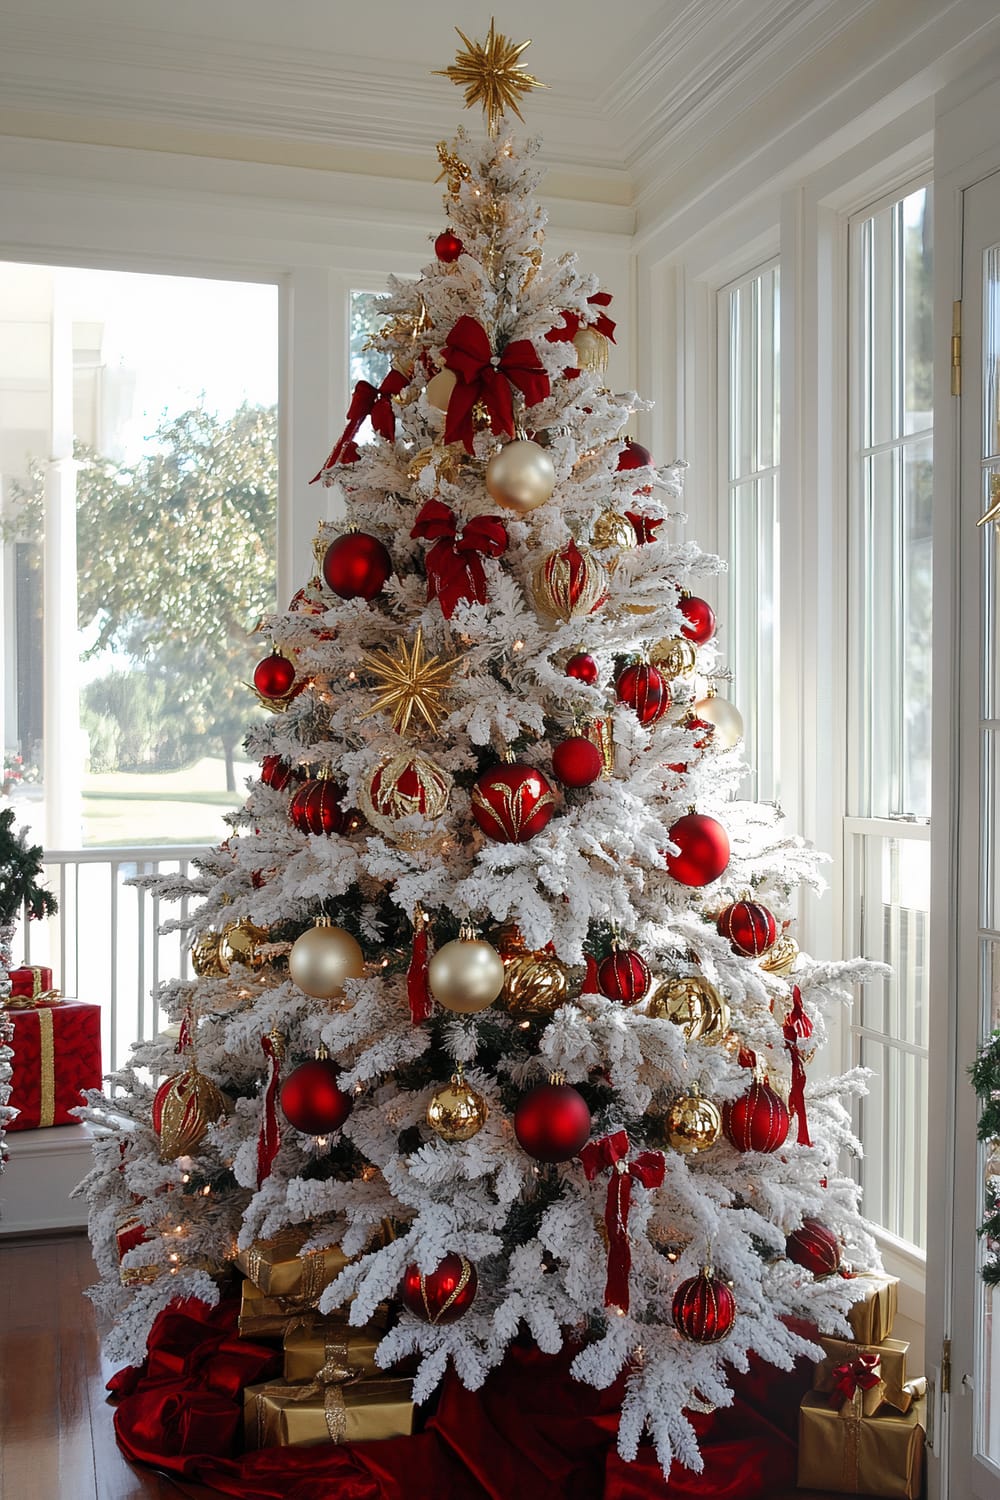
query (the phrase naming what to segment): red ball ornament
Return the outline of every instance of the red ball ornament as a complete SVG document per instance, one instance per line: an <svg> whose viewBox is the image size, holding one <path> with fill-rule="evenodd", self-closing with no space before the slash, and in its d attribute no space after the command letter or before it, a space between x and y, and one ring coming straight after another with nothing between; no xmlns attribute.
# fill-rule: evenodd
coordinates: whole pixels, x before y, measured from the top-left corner
<svg viewBox="0 0 1000 1500"><path fill-rule="evenodd" d="M635 1004L647 994L651 983L651 973L648 965L639 953L630 949L616 949L602 961L598 969L598 984L602 994L627 1006Z"/></svg>
<svg viewBox="0 0 1000 1500"><path fill-rule="evenodd" d="M360 597L370 601L382 590L392 571L391 557L384 545L376 538L366 533L350 532L336 539L327 550L323 562L323 574L328 587L341 598L347 600Z"/></svg>
<svg viewBox="0 0 1000 1500"><path fill-rule="evenodd" d="M549 783L539 771L526 765L504 763L489 769L478 778L473 791L471 802L473 817L480 828L493 840L502 843L524 843L543 830L554 815L555 796Z"/></svg>
<svg viewBox="0 0 1000 1500"><path fill-rule="evenodd" d="M786 1238L786 1257L794 1263L810 1271L816 1277L830 1276L838 1271L841 1263L840 1244L835 1234L818 1220L808 1218Z"/></svg>
<svg viewBox="0 0 1000 1500"><path fill-rule="evenodd" d="M582 736L574 736L556 746L552 756L553 770L558 780L568 787L579 788L589 786L600 778L603 768L603 759L599 749L589 740Z"/></svg>
<svg viewBox="0 0 1000 1500"><path fill-rule="evenodd" d="M686 622L681 628L681 634L696 645L703 645L714 636L716 628L716 617L714 611L707 601L699 597L685 594L681 598L679 609Z"/></svg>
<svg viewBox="0 0 1000 1500"><path fill-rule="evenodd" d="M514 1111L514 1129L516 1137L523 1150L535 1160L547 1163L558 1163L568 1161L577 1154L589 1138L591 1127L591 1115L585 1100L576 1088L564 1083L546 1083L537 1086L521 1097Z"/></svg>
<svg viewBox="0 0 1000 1500"><path fill-rule="evenodd" d="M404 1272L400 1292L401 1301L412 1313L423 1321L435 1325L454 1322L463 1316L471 1306L477 1293L478 1278L475 1266L465 1256L453 1253L446 1256L432 1273L423 1274L415 1264L410 1264Z"/></svg>
<svg viewBox="0 0 1000 1500"><path fill-rule="evenodd" d="M641 724L648 725L660 719L670 707L671 697L668 681L656 667L648 663L636 663L622 670L615 684L617 699L633 708Z"/></svg>
<svg viewBox="0 0 1000 1500"><path fill-rule="evenodd" d="M734 1325L737 1310L735 1297L727 1283L707 1268L697 1275L682 1282L675 1293L672 1304L672 1319L677 1330L685 1340L705 1344L717 1342L726 1336Z"/></svg>
<svg viewBox="0 0 1000 1500"><path fill-rule="evenodd" d="M435 255L440 262L447 264L454 263L463 252L464 248L462 240L450 230L445 230L436 237L434 244Z"/></svg>
<svg viewBox="0 0 1000 1500"><path fill-rule="evenodd" d="M747 1092L735 1100L727 1102L723 1109L723 1125L726 1136L734 1147L741 1152L773 1153L785 1143L789 1129L789 1115L785 1103L766 1081L755 1080Z"/></svg>
<svg viewBox="0 0 1000 1500"><path fill-rule="evenodd" d="M296 674L294 664L286 657L275 650L256 665L253 674L253 684L257 692L263 697L269 699L279 699L288 694L294 683Z"/></svg>
<svg viewBox="0 0 1000 1500"><path fill-rule="evenodd" d="M316 835L328 835L341 832L344 826L345 816L340 802L345 789L328 778L318 778L305 781L295 792L289 805L289 815L293 824L300 832Z"/></svg>
<svg viewBox="0 0 1000 1500"><path fill-rule="evenodd" d="M719 877L729 865L730 847L728 834L718 821L706 815L689 813L677 821L670 830L670 841L679 848L679 854L666 854L668 872L682 884L694 887L707 885Z"/></svg>
<svg viewBox="0 0 1000 1500"><path fill-rule="evenodd" d="M308 1135L325 1135L333 1133L341 1127L351 1112L353 1105L353 1097L340 1089L338 1082L339 1070L330 1058L316 1058L298 1065L281 1086L279 1097L281 1108L286 1118L293 1127Z"/></svg>
<svg viewBox="0 0 1000 1500"><path fill-rule="evenodd" d="M649 466L652 464L652 458L649 450L644 446L629 439L619 454L617 465L617 471L622 472Z"/></svg>
<svg viewBox="0 0 1000 1500"><path fill-rule="evenodd" d="M777 923L773 914L761 904L748 899L742 899L725 907L717 916L717 931L729 941L734 951L750 958L758 957L770 950L777 938Z"/></svg>
<svg viewBox="0 0 1000 1500"><path fill-rule="evenodd" d="M260 780L277 791L283 790L294 780L300 780L301 773L294 767L277 755L268 755L263 758Z"/></svg>
<svg viewBox="0 0 1000 1500"><path fill-rule="evenodd" d="M593 656L585 652L579 652L572 656L566 664L565 674L570 677L592 686L598 681L599 673L598 663Z"/></svg>

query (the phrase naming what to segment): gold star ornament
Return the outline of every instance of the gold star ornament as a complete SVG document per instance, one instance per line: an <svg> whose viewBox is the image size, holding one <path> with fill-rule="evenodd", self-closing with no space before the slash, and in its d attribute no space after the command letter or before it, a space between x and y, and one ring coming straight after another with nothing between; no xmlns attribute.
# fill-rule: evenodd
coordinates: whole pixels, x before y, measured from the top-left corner
<svg viewBox="0 0 1000 1500"><path fill-rule="evenodd" d="M411 644L400 636L393 651L381 649L362 653L362 665L375 678L375 688L379 695L374 705L362 717L385 711L392 714L393 728L400 734L406 733L415 714L435 734L446 711L445 698L455 663L435 657L426 657L422 637L422 629L418 629Z"/></svg>
<svg viewBox="0 0 1000 1500"><path fill-rule="evenodd" d="M502 34L495 31L495 22L492 17L486 43L471 42L460 29L455 28L466 48L456 53L456 62L444 70L437 70L436 76L446 76L465 91L466 108L480 105L483 109L490 137L496 137L504 113L508 108L523 120L517 101L533 89L547 87L527 72L517 61L531 41L515 44Z"/></svg>

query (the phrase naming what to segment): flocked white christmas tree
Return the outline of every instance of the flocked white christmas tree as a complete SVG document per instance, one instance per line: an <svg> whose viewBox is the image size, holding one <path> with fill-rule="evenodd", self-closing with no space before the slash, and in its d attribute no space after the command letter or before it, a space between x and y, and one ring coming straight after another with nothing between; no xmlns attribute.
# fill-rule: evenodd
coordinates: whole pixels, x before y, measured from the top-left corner
<svg viewBox="0 0 1000 1500"><path fill-rule="evenodd" d="M449 1363L475 1389L524 1327L546 1352L578 1340L573 1375L601 1388L628 1372L618 1446L629 1457L648 1429L663 1466L701 1463L685 1408L730 1402L728 1367L745 1370L749 1350L784 1369L810 1347L785 1321L798 1314L836 1331L859 1287L829 1271L877 1263L840 1156L852 1143L847 1101L860 1076L805 1083L805 1057L824 1042L827 1016L871 968L809 960L787 932L797 887L816 880L816 858L770 808L734 800L743 771L736 711L709 686L725 672L711 612L693 584L721 566L678 533L681 465L659 468L622 433L644 402L604 386L610 299L571 255L545 260L534 142L517 142L501 115L527 86L514 49L492 31L485 50L469 44L453 73L488 110L489 138L440 146L449 223L417 281L392 280L375 346L392 364L380 388L362 382L322 478L346 496L346 515L317 536L318 573L267 626L276 646L254 674L258 694L277 711L247 742L263 765L225 843L199 861L200 877L160 879L160 894L199 900L189 924L198 979L164 985L157 999L181 1034L142 1044L87 1115L112 1122L87 1183L102 1308L116 1318L110 1353L139 1360L155 1314L178 1295L218 1300L213 1270L282 1225L310 1225L309 1247L338 1243L353 1259L319 1301L363 1325L386 1298L400 1309L380 1348L380 1363L418 1351L417 1400L431 1395ZM366 416L375 440L356 446Z"/></svg>

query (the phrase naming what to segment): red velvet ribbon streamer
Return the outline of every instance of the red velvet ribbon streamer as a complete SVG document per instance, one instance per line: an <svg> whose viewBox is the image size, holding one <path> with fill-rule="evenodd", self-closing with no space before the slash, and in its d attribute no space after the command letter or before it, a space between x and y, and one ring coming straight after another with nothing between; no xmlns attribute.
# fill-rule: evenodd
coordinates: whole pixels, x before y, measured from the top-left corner
<svg viewBox="0 0 1000 1500"><path fill-rule="evenodd" d="M629 511L625 511L625 516L631 523L635 532L638 546L644 545L657 540L656 533L659 527L664 524L664 518L655 518Z"/></svg>
<svg viewBox="0 0 1000 1500"><path fill-rule="evenodd" d="M280 1145L280 1129L277 1116L276 1099L281 1059L270 1035L264 1035L261 1040L262 1048L268 1060L268 1078L264 1095L264 1108L257 1148L257 1185L258 1189L269 1176Z"/></svg>
<svg viewBox="0 0 1000 1500"><path fill-rule="evenodd" d="M365 380L359 381L355 387L347 415L345 429L318 473L309 483L314 483L329 469L338 463L349 464L357 460L359 453L354 440L366 418L370 418L374 432L389 441L395 436L395 414L391 398L401 393L408 383L408 378L393 368L378 387Z"/></svg>
<svg viewBox="0 0 1000 1500"><path fill-rule="evenodd" d="M812 1035L813 1025L811 1018L805 1012L799 987L795 986L793 990L793 1005L783 1024L783 1034L791 1058L792 1079L789 1097L789 1112L797 1117L797 1144L812 1146L806 1114L805 1095L806 1071L798 1045L799 1041L808 1039Z"/></svg>
<svg viewBox="0 0 1000 1500"><path fill-rule="evenodd" d="M531 341L522 339L509 342L498 357L494 354L486 332L478 321L464 314L456 323L445 340L443 362L458 378L447 408L444 443L461 441L469 453L473 452L473 409L479 401L485 405L493 433L514 436L514 413L511 384L521 389L527 406L532 406L550 394L550 380Z"/></svg>
<svg viewBox="0 0 1000 1500"><path fill-rule="evenodd" d="M180 1026L177 1042L174 1049L175 1055L182 1055L192 1044L191 1011L185 1011Z"/></svg>
<svg viewBox="0 0 1000 1500"><path fill-rule="evenodd" d="M427 598L439 598L443 615L450 620L459 602L485 603L487 599L486 576L482 561L482 556L499 557L508 546L508 534L502 521L496 516L478 516L468 521L460 531L455 513L440 500L432 499L423 506L411 531L411 538L435 540L435 544L426 554Z"/></svg>
<svg viewBox="0 0 1000 1500"><path fill-rule="evenodd" d="M579 314L564 310L561 315L564 323L549 330L545 336L547 343L571 342L582 327L592 328L611 342L615 342L614 335L616 324L603 312L599 312L596 318L588 321ZM587 299L589 305L600 308L610 306L612 294L605 292L599 292Z"/></svg>
<svg viewBox="0 0 1000 1500"><path fill-rule="evenodd" d="M831 1391L830 1406L838 1408L847 1401L851 1401L858 1390L870 1390L880 1383L880 1356L876 1354L862 1354L852 1363L847 1363L837 1366L832 1373L834 1383Z"/></svg>
<svg viewBox="0 0 1000 1500"><path fill-rule="evenodd" d="M431 1013L432 1005L428 982L428 935L426 922L419 908L414 918L414 930L411 959L407 973L407 990L412 1023L416 1026L428 1019Z"/></svg>
<svg viewBox="0 0 1000 1500"><path fill-rule="evenodd" d="M606 1201L605 1220L608 1236L608 1272L604 1298L605 1306L620 1308L624 1314L629 1311L629 1278L631 1267L631 1254L628 1227L633 1179L648 1189L660 1186L664 1180L665 1162L663 1152L641 1151L630 1163L627 1159L630 1145L626 1131L620 1130L596 1141L590 1142L578 1153L588 1180L592 1181L598 1172L610 1168L611 1174Z"/></svg>
<svg viewBox="0 0 1000 1500"><path fill-rule="evenodd" d="M591 954L585 954L585 977L581 989L581 995L600 995L600 989L598 979L598 965L596 960Z"/></svg>

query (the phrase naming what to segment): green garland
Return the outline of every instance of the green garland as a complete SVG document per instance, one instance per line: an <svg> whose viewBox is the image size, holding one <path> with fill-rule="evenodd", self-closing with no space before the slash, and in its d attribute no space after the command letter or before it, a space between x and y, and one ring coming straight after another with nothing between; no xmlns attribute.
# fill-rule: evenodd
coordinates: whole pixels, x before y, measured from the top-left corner
<svg viewBox="0 0 1000 1500"><path fill-rule="evenodd" d="M969 1070L973 1086L981 1104L977 1134L979 1141L1000 1143L1000 1029L980 1048L976 1061ZM990 1287L1000 1285L1000 1178L987 1177L985 1188L984 1219L977 1232L979 1236L986 1239L990 1249L983 1263L981 1272L984 1283Z"/></svg>
<svg viewBox="0 0 1000 1500"><path fill-rule="evenodd" d="M26 905L29 919L39 919L57 912L56 898L37 882L42 868L43 852L41 847L28 844L25 829L15 835L13 828L15 814L13 807L0 811L0 923L7 924L15 923Z"/></svg>

